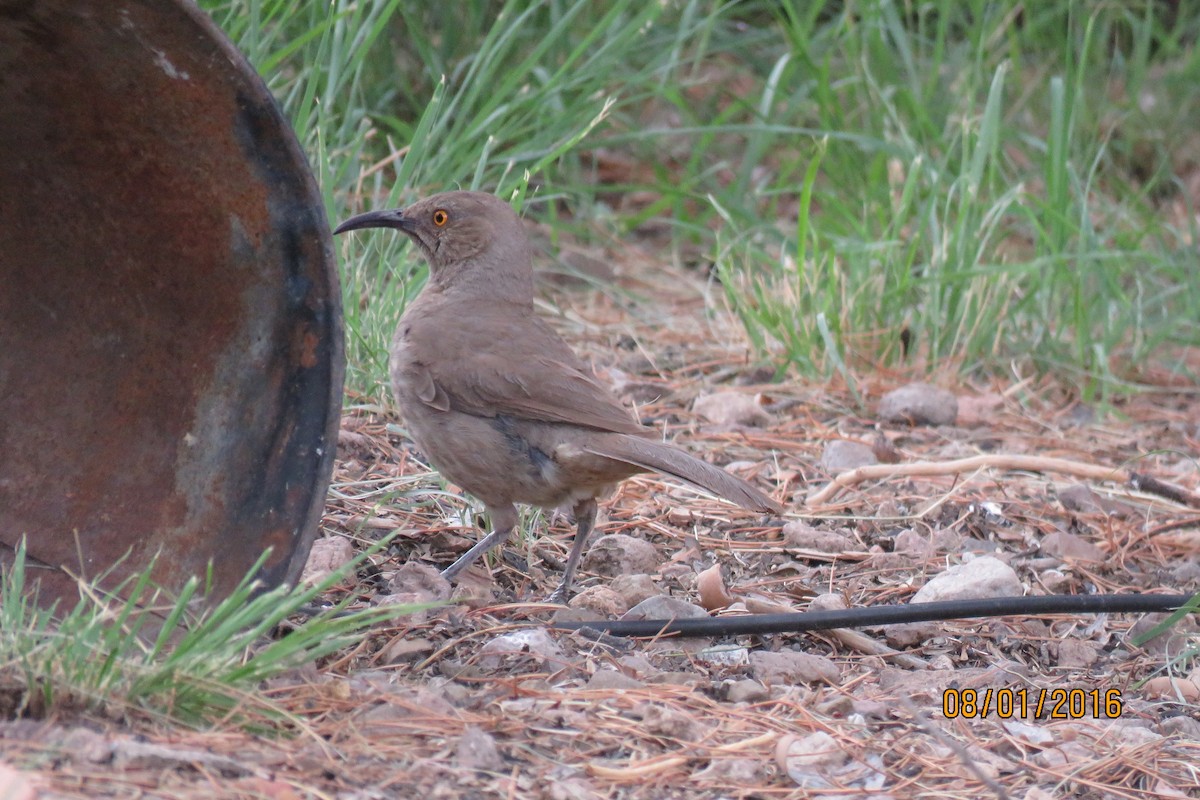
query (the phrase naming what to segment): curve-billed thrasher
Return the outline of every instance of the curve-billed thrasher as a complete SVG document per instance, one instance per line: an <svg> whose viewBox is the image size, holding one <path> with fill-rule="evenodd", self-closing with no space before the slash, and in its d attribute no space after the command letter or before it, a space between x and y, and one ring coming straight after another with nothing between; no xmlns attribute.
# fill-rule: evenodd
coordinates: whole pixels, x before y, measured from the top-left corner
<svg viewBox="0 0 1200 800"><path fill-rule="evenodd" d="M613 484L641 471L656 471L698 486L752 511L781 513L781 506L748 483L655 438L657 432L641 425L534 310L531 247L521 221L506 202L485 193L457 191L432 196L401 210L383 210L358 215L337 226L335 233L374 227L398 228L415 242L431 266L427 285L403 313L390 348L390 374L393 390L413 440L443 476L484 502L494 529L442 573L450 580L485 552L503 543L518 521L515 502L551 508L570 504L579 525L560 584L551 598L565 602L580 557L597 515L596 499Z"/></svg>

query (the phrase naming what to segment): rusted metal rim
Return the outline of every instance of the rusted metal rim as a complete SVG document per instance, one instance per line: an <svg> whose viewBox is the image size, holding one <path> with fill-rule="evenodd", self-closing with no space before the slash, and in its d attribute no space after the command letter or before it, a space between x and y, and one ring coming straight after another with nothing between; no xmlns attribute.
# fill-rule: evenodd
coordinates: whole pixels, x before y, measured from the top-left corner
<svg viewBox="0 0 1200 800"><path fill-rule="evenodd" d="M273 553L258 577L269 586L296 578L316 532L334 456L344 365L339 292L327 223L315 182L298 144L263 83L205 15L185 1L0 0L0 560L24 537L45 597L76 597L75 575L115 583L157 559L155 580L171 589L210 570L217 595L232 588L268 546Z"/></svg>

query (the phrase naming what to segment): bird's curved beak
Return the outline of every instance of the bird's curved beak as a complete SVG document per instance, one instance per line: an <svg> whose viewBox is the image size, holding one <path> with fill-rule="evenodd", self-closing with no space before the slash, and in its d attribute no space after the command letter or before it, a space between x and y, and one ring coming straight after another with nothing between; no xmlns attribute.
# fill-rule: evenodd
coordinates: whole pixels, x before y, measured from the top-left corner
<svg viewBox="0 0 1200 800"><path fill-rule="evenodd" d="M394 228L406 231L411 230L412 223L411 219L405 217L402 208L367 212L353 217L343 222L334 229L333 234L339 234L353 230L369 228Z"/></svg>

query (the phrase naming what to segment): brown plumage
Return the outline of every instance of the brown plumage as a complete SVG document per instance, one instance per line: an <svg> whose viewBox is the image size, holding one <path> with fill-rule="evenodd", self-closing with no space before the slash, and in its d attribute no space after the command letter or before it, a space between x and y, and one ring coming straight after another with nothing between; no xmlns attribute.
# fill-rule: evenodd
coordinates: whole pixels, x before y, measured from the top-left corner
<svg viewBox="0 0 1200 800"><path fill-rule="evenodd" d="M401 317L389 352L392 387L414 441L444 477L483 501L494 530L442 573L450 580L486 551L504 542L518 521L515 502L550 507L571 505L579 527L555 599L565 601L581 554L596 518L596 500L613 484L641 471L657 471L694 485L753 511L781 513L780 505L751 485L656 438L657 432L641 425L534 310L531 247L521 222L509 205L489 194L459 191L435 195L405 209L370 212L343 222L334 233L370 227L395 227L411 237L430 264L429 282Z"/></svg>

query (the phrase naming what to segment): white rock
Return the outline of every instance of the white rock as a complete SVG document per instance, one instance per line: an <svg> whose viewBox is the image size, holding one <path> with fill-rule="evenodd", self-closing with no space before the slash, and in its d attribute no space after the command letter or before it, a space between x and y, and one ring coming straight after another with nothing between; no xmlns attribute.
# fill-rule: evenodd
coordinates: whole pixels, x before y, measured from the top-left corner
<svg viewBox="0 0 1200 800"><path fill-rule="evenodd" d="M952 600L1015 596L1023 596L1024 589L1014 570L1009 566L993 556L981 556L972 560L950 568L935 576L913 596L911 603L920 603Z"/></svg>
<svg viewBox="0 0 1200 800"><path fill-rule="evenodd" d="M863 466L877 464L878 460L872 448L860 442L839 439L827 442L824 447L818 464L830 475L835 475L848 470Z"/></svg>
<svg viewBox="0 0 1200 800"><path fill-rule="evenodd" d="M756 397L738 392L719 392L697 398L692 409L698 414L719 425L759 427L769 423L771 417L764 409Z"/></svg>
<svg viewBox="0 0 1200 800"><path fill-rule="evenodd" d="M823 731L818 731L804 736L785 736L778 741L776 748L776 760L779 767L796 785L809 790L823 790L835 786L830 777L831 773L837 773L849 760L850 756L833 736Z"/></svg>
<svg viewBox="0 0 1200 800"><path fill-rule="evenodd" d="M840 671L833 661L825 657L794 651L771 652L763 651L755 651L750 654L750 661L755 678L765 684L788 685L823 682L833 684L840 679Z"/></svg>
<svg viewBox="0 0 1200 800"><path fill-rule="evenodd" d="M745 647L724 645L719 645L701 650L696 655L697 659L710 665L717 666L743 666L749 664L749 649Z"/></svg>
<svg viewBox="0 0 1200 800"><path fill-rule="evenodd" d="M631 620L680 619L709 617L709 613L701 607L681 599L665 595L655 595L639 603L629 610L621 619Z"/></svg>
<svg viewBox="0 0 1200 800"><path fill-rule="evenodd" d="M528 628L497 636L483 645L479 652L479 664L486 669L495 669L503 663L506 657L517 655L526 655L543 664L562 664L565 660L565 655L555 640L543 628Z"/></svg>

